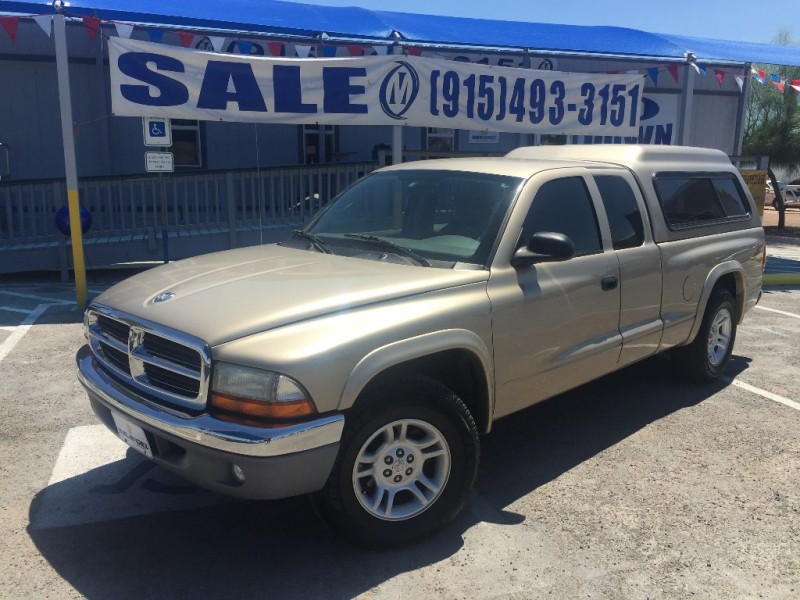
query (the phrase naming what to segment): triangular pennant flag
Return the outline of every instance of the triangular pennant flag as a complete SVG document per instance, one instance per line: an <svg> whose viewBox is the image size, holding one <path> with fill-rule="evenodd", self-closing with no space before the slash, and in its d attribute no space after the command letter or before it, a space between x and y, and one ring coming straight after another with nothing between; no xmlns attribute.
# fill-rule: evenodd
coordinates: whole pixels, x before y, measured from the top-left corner
<svg viewBox="0 0 800 600"><path fill-rule="evenodd" d="M784 93L785 89L784 85L785 81L786 80L780 80L776 82L774 80L773 83L778 90L782 93Z"/></svg>
<svg viewBox="0 0 800 600"><path fill-rule="evenodd" d="M101 24L101 19L93 16L83 16L82 19L86 32L89 41L93 41L100 30Z"/></svg>
<svg viewBox="0 0 800 600"><path fill-rule="evenodd" d="M226 38L222 36L209 36L208 38L213 47L216 52L223 52L224 45Z"/></svg>
<svg viewBox="0 0 800 600"><path fill-rule="evenodd" d="M118 35L120 38L129 39L131 36L134 29L133 25L122 23L114 23Z"/></svg>
<svg viewBox="0 0 800 600"><path fill-rule="evenodd" d="M373 49L377 55L387 55L389 52L389 46L372 46Z"/></svg>
<svg viewBox="0 0 800 600"><path fill-rule="evenodd" d="M656 67L654 68L646 69L648 74L652 80L655 87L656 85L657 88L657 82L659 71L660 70Z"/></svg>
<svg viewBox="0 0 800 600"><path fill-rule="evenodd" d="M191 46L194 40L195 35L193 33L181 31L178 31L177 34L179 38L182 47L187 48Z"/></svg>
<svg viewBox="0 0 800 600"><path fill-rule="evenodd" d="M322 46L321 51L322 49L322 56L327 58L331 58L336 56L337 47L333 46Z"/></svg>
<svg viewBox="0 0 800 600"><path fill-rule="evenodd" d="M295 52L298 57L303 58L308 58L310 53L311 47L304 45L295 45Z"/></svg>
<svg viewBox="0 0 800 600"><path fill-rule="evenodd" d="M6 31L12 42L15 42L18 27L19 17L2 17L0 20L0 26Z"/></svg>
<svg viewBox="0 0 800 600"><path fill-rule="evenodd" d="M49 37L51 36L52 24L52 15L37 15L32 17L33 19L47 35Z"/></svg>
<svg viewBox="0 0 800 600"><path fill-rule="evenodd" d="M356 45L349 45L348 47L347 45L348 51L349 51L351 56L363 56L364 54L364 49L362 46Z"/></svg>
<svg viewBox="0 0 800 600"><path fill-rule="evenodd" d="M689 64L693 67L698 74L705 75L706 73L706 67L699 65L695 62L690 62Z"/></svg>
<svg viewBox="0 0 800 600"><path fill-rule="evenodd" d="M743 90L744 80L743 76L737 75L734 78L741 92Z"/></svg>
<svg viewBox="0 0 800 600"><path fill-rule="evenodd" d="M272 56L278 56L278 57L283 55L283 44L279 42L271 42L267 44L267 46L269 51Z"/></svg>
<svg viewBox="0 0 800 600"><path fill-rule="evenodd" d="M791 82L790 87L794 89L795 91L800 92L800 80L795 80Z"/></svg>
<svg viewBox="0 0 800 600"><path fill-rule="evenodd" d="M714 69L715 76L720 86L722 86L724 82L725 75L725 71L717 69Z"/></svg>
<svg viewBox="0 0 800 600"><path fill-rule="evenodd" d="M407 47L406 50L407 54L411 56L421 56L422 52L423 51L419 48L413 47Z"/></svg>
<svg viewBox="0 0 800 600"><path fill-rule="evenodd" d="M164 29L154 28L147 28L147 33L149 38L151 42L156 43L161 43L164 33Z"/></svg>
<svg viewBox="0 0 800 600"><path fill-rule="evenodd" d="M668 65L667 68L668 71L671 75L675 83L676 81L677 83L679 76L678 65Z"/></svg>
<svg viewBox="0 0 800 600"><path fill-rule="evenodd" d="M756 71L755 69L751 68L751 73L752 77L758 81L759 83L764 84L765 82L765 75L764 71Z"/></svg>
<svg viewBox="0 0 800 600"><path fill-rule="evenodd" d="M249 41L245 40L237 40L237 47L240 54L245 55L250 55L253 47L253 43Z"/></svg>

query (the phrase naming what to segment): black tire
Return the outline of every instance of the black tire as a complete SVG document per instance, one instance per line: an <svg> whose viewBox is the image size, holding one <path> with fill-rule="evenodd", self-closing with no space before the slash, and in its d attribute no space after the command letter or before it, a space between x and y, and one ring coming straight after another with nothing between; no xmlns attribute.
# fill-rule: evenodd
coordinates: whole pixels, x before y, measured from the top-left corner
<svg viewBox="0 0 800 600"><path fill-rule="evenodd" d="M673 363L677 374L684 379L700 383L710 382L722 375L727 367L731 357L736 335L737 313L734 298L726 288L717 287L712 292L707 304L700 329L692 343L672 350ZM724 349L719 342L720 337L716 336L717 330L716 322L726 317L727 345ZM716 338L712 347L712 333Z"/></svg>
<svg viewBox="0 0 800 600"><path fill-rule="evenodd" d="M450 390L433 379L417 376L409 376L390 380L373 388L360 400L347 419L340 450L326 486L312 498L318 513L335 531L356 542L377 545L388 545L406 542L428 535L454 518L463 507L474 484L479 460L479 439L474 419L462 401ZM362 460L370 454L375 456L374 463L382 470L371 475L355 476L356 460L363 466L369 463ZM439 440L431 448L430 455L446 447L441 455L420 460L413 455L424 456L422 447L431 439ZM423 476L425 480L442 482L437 493L415 480ZM423 504L418 495L398 486L415 486L429 504ZM376 499L380 503L372 512L363 504L373 504ZM402 440L388 443L388 430L395 440ZM448 474L442 477L446 461ZM392 495L393 503L389 506L388 495ZM384 517L375 514L384 511Z"/></svg>

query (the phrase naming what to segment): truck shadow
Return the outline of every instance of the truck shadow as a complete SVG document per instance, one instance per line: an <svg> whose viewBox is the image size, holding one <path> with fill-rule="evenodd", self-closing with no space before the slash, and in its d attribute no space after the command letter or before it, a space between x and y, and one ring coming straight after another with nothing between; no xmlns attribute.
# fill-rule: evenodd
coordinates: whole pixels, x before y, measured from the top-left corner
<svg viewBox="0 0 800 600"><path fill-rule="evenodd" d="M59 502L81 504L77 482L66 480L41 491L31 505L28 533L42 555L65 580L87 598L200 597L233 598L264 596L278 598L349 598L365 592L401 574L445 560L461 550L466 533L478 523L489 522L512 527L525 520L525 516L506 511L506 507L653 422L682 409L697 405L726 386L723 382L700 386L675 381L665 360L653 358L497 422L491 435L484 436L481 467L475 493L462 514L439 534L410 546L378 551L349 546L319 523L308 501L302 498L268 502L229 502L198 508L188 500L183 509L63 527L35 528L41 496L52 492L53 486L73 486L59 492ZM735 356L726 374L735 376L748 368L749 359Z"/></svg>

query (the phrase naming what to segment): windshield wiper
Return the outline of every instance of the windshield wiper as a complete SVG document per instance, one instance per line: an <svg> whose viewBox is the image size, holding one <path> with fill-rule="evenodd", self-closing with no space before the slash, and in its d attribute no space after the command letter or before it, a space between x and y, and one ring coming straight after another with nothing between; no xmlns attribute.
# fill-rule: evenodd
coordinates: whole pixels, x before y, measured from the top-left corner
<svg viewBox="0 0 800 600"><path fill-rule="evenodd" d="M382 249L396 254L410 258L422 266L431 267L430 262L426 259L408 248L394 243L389 240L372 235L356 233L346 233L343 237L369 242Z"/></svg>
<svg viewBox="0 0 800 600"><path fill-rule="evenodd" d="M332 254L332 252L322 240L318 236L301 229L293 230L294 237L303 239L310 242L313 247L320 252L328 254Z"/></svg>

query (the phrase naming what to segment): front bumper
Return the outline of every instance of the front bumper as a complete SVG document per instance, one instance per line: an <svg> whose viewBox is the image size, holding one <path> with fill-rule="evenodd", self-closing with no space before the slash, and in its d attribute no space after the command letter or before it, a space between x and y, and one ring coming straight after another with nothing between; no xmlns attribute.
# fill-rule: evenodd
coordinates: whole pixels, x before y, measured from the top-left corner
<svg viewBox="0 0 800 600"><path fill-rule="evenodd" d="M98 368L88 347L84 345L76 356L78 379L86 389L93 408L99 419L116 434L112 411L132 421L144 430L153 449L153 461L201 486L231 496L258 499L282 498L320 490L328 478L337 454L344 424L344 416L340 414L322 417L313 421L275 429L252 427L225 422L204 414L194 416L156 404L121 384ZM240 481L232 472L235 464L245 473L244 481Z"/></svg>

